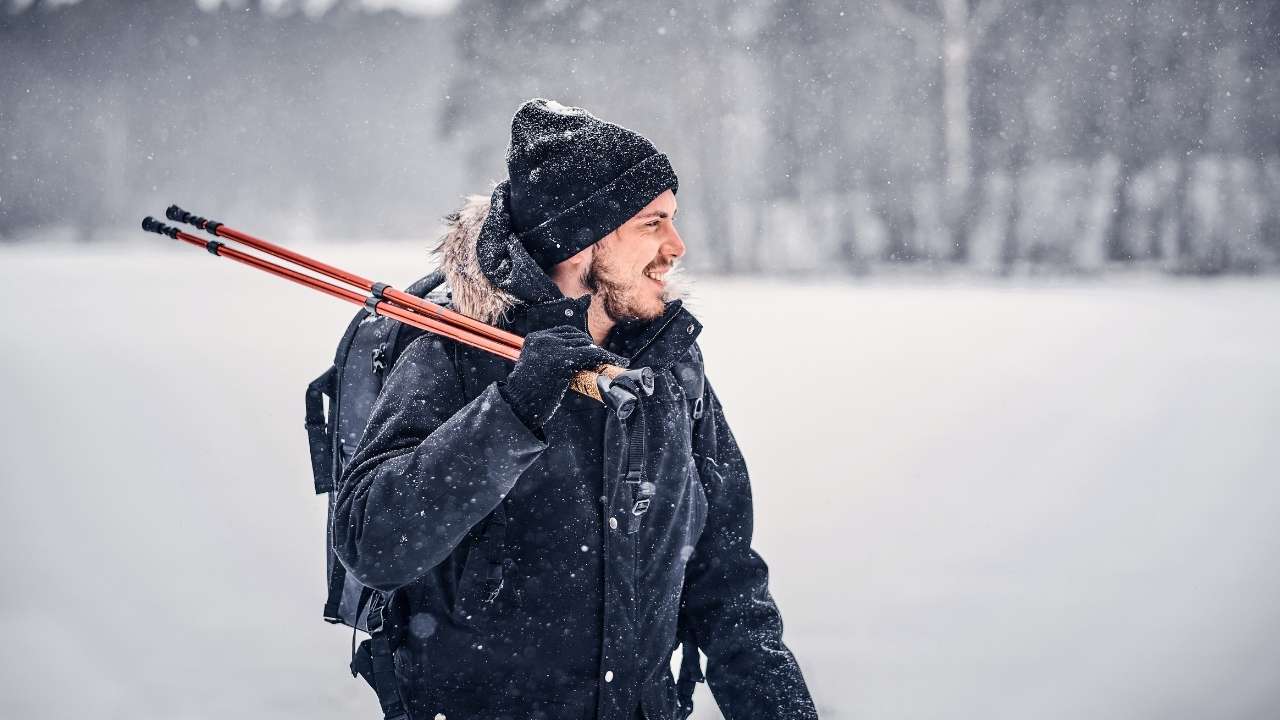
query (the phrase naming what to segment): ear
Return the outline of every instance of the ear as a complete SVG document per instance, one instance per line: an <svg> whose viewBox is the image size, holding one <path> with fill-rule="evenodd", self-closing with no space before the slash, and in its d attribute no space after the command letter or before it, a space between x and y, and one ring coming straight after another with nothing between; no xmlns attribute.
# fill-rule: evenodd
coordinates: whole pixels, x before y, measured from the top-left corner
<svg viewBox="0 0 1280 720"><path fill-rule="evenodd" d="M594 244L587 247L563 261L561 264L575 271L577 271L590 265L593 255Z"/></svg>
<svg viewBox="0 0 1280 720"><path fill-rule="evenodd" d="M576 297L581 294L581 278L584 272L590 265L593 256L592 251L593 246L589 246L570 257L554 265L548 273L554 283L560 288L561 292L571 297Z"/></svg>

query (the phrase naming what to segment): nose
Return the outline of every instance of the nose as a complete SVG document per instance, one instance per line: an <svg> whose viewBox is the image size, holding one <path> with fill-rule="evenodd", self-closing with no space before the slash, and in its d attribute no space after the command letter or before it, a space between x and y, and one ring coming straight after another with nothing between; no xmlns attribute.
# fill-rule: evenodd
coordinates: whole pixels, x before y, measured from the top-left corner
<svg viewBox="0 0 1280 720"><path fill-rule="evenodd" d="M673 258L678 258L684 255L686 251L686 247L673 222L668 225L668 231L663 243L663 250L664 254Z"/></svg>

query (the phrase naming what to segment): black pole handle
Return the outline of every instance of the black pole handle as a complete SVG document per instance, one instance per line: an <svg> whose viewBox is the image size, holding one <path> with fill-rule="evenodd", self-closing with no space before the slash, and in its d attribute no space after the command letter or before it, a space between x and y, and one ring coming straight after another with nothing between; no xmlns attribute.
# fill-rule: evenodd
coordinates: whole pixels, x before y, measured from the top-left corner
<svg viewBox="0 0 1280 720"><path fill-rule="evenodd" d="M170 205L166 211L166 216L173 221L192 225L197 228L204 230L216 236L217 230L223 223L207 219L189 212L176 205Z"/></svg>

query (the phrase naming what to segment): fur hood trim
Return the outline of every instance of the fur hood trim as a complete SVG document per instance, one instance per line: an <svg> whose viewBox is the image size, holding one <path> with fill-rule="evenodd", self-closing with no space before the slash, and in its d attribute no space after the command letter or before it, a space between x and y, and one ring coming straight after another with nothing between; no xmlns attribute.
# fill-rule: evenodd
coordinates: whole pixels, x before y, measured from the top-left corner
<svg viewBox="0 0 1280 720"><path fill-rule="evenodd" d="M495 286L483 273L477 251L479 236L490 207L490 198L479 194L466 197L461 208L445 217L445 231L433 253L452 293L451 308L462 314L485 323L494 324L506 315L519 301L514 295Z"/></svg>

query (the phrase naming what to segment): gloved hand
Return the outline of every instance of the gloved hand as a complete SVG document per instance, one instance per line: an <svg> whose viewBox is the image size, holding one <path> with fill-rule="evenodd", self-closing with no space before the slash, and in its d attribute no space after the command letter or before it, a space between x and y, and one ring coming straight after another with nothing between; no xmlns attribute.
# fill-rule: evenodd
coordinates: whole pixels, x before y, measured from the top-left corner
<svg viewBox="0 0 1280 720"><path fill-rule="evenodd" d="M571 378L579 371L593 370L604 364L626 366L630 361L593 344L590 334L566 324L549 329L532 332L526 336L519 358L500 391L518 417L532 430L538 431L558 407L566 392Z"/></svg>

